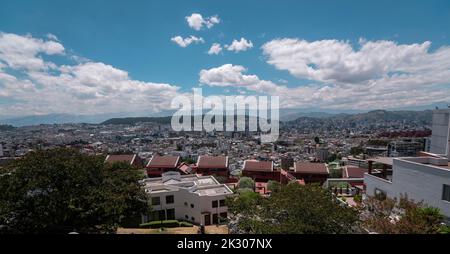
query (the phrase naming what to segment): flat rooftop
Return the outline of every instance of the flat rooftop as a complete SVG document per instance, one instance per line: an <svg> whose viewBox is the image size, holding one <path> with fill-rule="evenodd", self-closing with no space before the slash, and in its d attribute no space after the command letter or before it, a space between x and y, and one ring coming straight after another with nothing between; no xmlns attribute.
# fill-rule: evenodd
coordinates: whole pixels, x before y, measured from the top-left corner
<svg viewBox="0 0 450 254"><path fill-rule="evenodd" d="M416 163L429 166L450 170L450 163L446 157L442 157L438 158L434 157L407 157L403 158L398 158L399 160L404 161Z"/></svg>
<svg viewBox="0 0 450 254"><path fill-rule="evenodd" d="M187 175L183 175L183 176L176 172L169 172L158 178L148 178L144 180L143 179L144 187L147 193L157 193L169 191L177 191L181 189L184 189L190 192L195 193L201 196L211 196L225 194L232 194L232 192L225 184L221 184L212 176Z"/></svg>

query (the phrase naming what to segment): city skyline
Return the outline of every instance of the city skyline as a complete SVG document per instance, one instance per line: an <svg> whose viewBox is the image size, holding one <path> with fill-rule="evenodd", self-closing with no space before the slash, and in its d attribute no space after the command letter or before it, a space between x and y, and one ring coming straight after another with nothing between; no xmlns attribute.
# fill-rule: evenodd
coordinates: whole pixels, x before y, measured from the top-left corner
<svg viewBox="0 0 450 254"><path fill-rule="evenodd" d="M353 109L362 110L412 108L450 102L448 87L450 83L450 40L446 23L450 16L448 1L417 2L413 1L379 2L373 3L344 1L326 4L303 1L276 3L265 1L210 3L206 1L168 3L139 1L125 5L115 1L92 1L89 5L70 2L54 1L16 1L2 3L0 15L0 117L7 117L61 113L74 114L96 114L146 112L153 113L169 109L171 99L178 95L190 94L193 87L202 87L206 95L267 95L280 96L281 108L313 108L339 111Z"/></svg>

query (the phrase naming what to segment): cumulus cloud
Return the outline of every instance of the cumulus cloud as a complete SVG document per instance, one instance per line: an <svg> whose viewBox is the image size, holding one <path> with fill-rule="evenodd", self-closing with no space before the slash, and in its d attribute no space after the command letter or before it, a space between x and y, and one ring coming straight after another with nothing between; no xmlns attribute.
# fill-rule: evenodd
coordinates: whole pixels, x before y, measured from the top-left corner
<svg viewBox="0 0 450 254"><path fill-rule="evenodd" d="M4 65L0 70L0 98L6 98L13 102L0 106L0 115L22 115L56 113L65 113L88 114L122 112L146 111L153 112L169 108L171 99L180 94L179 87L169 84L140 81L132 79L127 72L104 63L88 60L72 65L67 64L59 65L42 59L42 55L64 54L64 48L61 44L57 45L51 40L44 40L31 37L12 34L0 34L0 62Z"/></svg>
<svg viewBox="0 0 450 254"><path fill-rule="evenodd" d="M236 52L245 51L253 47L253 43L249 40L244 39L246 38L241 38L239 41L235 39L235 40L232 41L231 45L225 45L225 47L227 50Z"/></svg>
<svg viewBox="0 0 450 254"><path fill-rule="evenodd" d="M390 76L398 74L415 75L422 71L441 70L448 71L450 66L450 48L446 47L440 49L433 53L428 53L431 43L427 41L420 44L406 44L400 45L392 41L373 41L359 40L360 48L355 50L348 41L324 40L309 42L304 40L294 39L277 39L264 44L262 48L268 63L281 70L286 70L296 77L324 82L341 83L357 83L372 80L378 80Z"/></svg>
<svg viewBox="0 0 450 254"><path fill-rule="evenodd" d="M247 75L243 74L248 71L246 68L240 65L225 64L219 67L208 69L204 69L200 71L199 75L200 77L199 82L204 85L220 87L242 87L254 91L264 93L273 93L281 87L272 82L264 80L260 80L258 76L254 75Z"/></svg>
<svg viewBox="0 0 450 254"><path fill-rule="evenodd" d="M211 28L216 24L219 24L221 20L220 19L217 15L205 18L200 14L196 13L192 13L191 15L186 17L186 21L187 21L189 26L195 30L200 31L205 25L208 29Z"/></svg>
<svg viewBox="0 0 450 254"><path fill-rule="evenodd" d="M14 34L0 32L0 62L3 62L8 67L17 69L36 70L42 70L55 67L52 63L46 63L41 56L42 54L49 55L64 55L65 49L61 43L51 40L45 41L41 39L37 39L30 36L21 36Z"/></svg>
<svg viewBox="0 0 450 254"><path fill-rule="evenodd" d="M191 36L184 38L180 36L176 36L172 38L171 37L171 42L172 41L179 45L179 46L184 48L188 46L193 43L197 44L199 43L203 43L205 42L203 38L194 36L191 35Z"/></svg>
<svg viewBox="0 0 450 254"><path fill-rule="evenodd" d="M214 43L211 47L208 52L209 55L218 55L222 50L221 44L217 43Z"/></svg>
<svg viewBox="0 0 450 254"><path fill-rule="evenodd" d="M400 74L384 77L378 80L372 80L363 84L355 84L351 83L339 84L328 84L320 82L316 82L304 85L293 87L277 84L271 81L260 79L257 75L251 74L246 74L247 70L245 67L238 65L226 64L219 67L201 70L199 76L199 82L204 85L220 87L233 87L240 91L244 89L260 94L265 94L280 97L281 107L288 108L296 107L303 108L318 107L340 109L362 109L389 108L404 107L416 105L427 105L435 102L450 101L450 93L447 92L450 81L450 75L443 73L442 75L421 77Z"/></svg>

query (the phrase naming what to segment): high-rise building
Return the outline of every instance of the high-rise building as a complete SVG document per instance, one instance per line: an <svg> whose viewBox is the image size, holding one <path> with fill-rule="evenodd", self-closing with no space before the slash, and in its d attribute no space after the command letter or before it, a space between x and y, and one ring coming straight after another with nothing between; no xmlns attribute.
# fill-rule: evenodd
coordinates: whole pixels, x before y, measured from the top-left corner
<svg viewBox="0 0 450 254"><path fill-rule="evenodd" d="M433 121L432 132L430 152L436 154L449 155L449 149L450 135L449 131L450 121L450 108L445 109L439 109L433 111Z"/></svg>

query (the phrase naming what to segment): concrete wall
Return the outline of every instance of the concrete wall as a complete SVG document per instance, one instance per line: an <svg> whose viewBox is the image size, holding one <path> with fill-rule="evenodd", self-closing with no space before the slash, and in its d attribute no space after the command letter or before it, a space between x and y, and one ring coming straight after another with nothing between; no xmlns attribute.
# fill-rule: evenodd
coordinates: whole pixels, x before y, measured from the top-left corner
<svg viewBox="0 0 450 254"><path fill-rule="evenodd" d="M433 118L432 133L430 151L431 153L442 154L448 154L449 135L450 119L450 109L442 109L438 110L433 110Z"/></svg>
<svg viewBox="0 0 450 254"><path fill-rule="evenodd" d="M387 196L392 198L396 197L399 198L401 194L407 194L409 199L413 199L417 202L422 201L427 204L434 207L440 208L443 213L448 217L450 217L450 202L442 200L443 184L450 185L450 170L430 165L426 165L409 161L399 160L394 160L393 178L392 183L387 181L367 174L365 175L366 193L367 195L374 196L375 187L386 192Z"/></svg>
<svg viewBox="0 0 450 254"><path fill-rule="evenodd" d="M227 212L227 207L212 208L212 201L215 200L219 201L220 200L226 199L226 194L222 195L206 196L200 196L190 192L184 189L180 189L177 191L170 191L158 193L153 193L149 196L154 197L160 197L161 204L156 206L152 206L153 211L170 209L175 208L175 218L178 220L185 220L197 224L204 224L204 216L202 216L202 213L207 212L211 212L211 224L212 222L212 214ZM174 195L174 204L166 204L166 200L165 196ZM195 205L192 209L191 204Z"/></svg>

